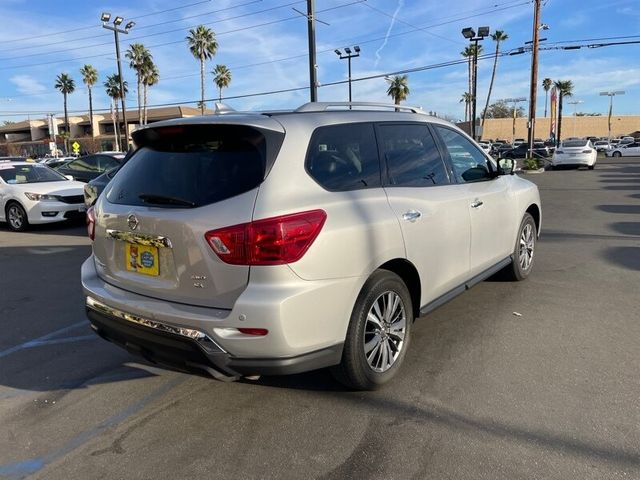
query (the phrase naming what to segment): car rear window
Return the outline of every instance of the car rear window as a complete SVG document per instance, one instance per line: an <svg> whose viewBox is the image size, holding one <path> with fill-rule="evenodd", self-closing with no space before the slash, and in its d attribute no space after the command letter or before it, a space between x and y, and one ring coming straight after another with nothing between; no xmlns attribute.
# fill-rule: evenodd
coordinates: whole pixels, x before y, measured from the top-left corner
<svg viewBox="0 0 640 480"><path fill-rule="evenodd" d="M573 141L568 141L562 142L562 146L565 147L582 147L586 146L588 142L584 140L571 140Z"/></svg>
<svg viewBox="0 0 640 480"><path fill-rule="evenodd" d="M211 204L249 191L261 184L281 145L284 135L276 132L264 132L252 127L237 125L185 125L142 130L133 134L139 148L114 178L109 187L106 196L110 203L173 208L178 207L198 207Z"/></svg>

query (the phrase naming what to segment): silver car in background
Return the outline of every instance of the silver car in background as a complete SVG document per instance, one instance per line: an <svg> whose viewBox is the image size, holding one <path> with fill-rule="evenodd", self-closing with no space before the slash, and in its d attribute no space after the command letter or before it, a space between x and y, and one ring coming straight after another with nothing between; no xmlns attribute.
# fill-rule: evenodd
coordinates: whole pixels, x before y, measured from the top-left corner
<svg viewBox="0 0 640 480"><path fill-rule="evenodd" d="M353 389L373 389L390 380L400 368L410 343L414 319L429 312L498 271L517 281L530 275L541 222L541 206L537 186L502 169L459 128L412 108L394 105L310 103L288 113L230 113L155 123L132 134L138 149L108 185L88 214L93 253L81 267L87 314L94 330L104 338L154 362L204 370L217 378L234 379L244 376L288 374L329 367L341 382Z"/></svg>

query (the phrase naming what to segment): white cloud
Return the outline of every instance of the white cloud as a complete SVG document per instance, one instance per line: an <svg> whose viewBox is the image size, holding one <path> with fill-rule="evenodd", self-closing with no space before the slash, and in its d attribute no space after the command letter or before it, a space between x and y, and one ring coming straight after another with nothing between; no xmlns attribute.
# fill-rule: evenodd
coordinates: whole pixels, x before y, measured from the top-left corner
<svg viewBox="0 0 640 480"><path fill-rule="evenodd" d="M47 92L49 89L35 78L29 75L23 74L19 75L15 75L9 79L12 83L16 85L18 92L22 94L37 94Z"/></svg>

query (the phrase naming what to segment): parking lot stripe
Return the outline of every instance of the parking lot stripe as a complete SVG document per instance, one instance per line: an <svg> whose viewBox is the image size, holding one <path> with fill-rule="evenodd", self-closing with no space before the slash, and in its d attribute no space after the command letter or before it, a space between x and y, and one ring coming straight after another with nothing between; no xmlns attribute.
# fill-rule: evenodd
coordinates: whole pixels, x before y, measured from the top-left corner
<svg viewBox="0 0 640 480"><path fill-rule="evenodd" d="M30 348L41 345L50 340L58 335L65 333L81 326L88 326L88 322L83 320L40 337L36 338L15 346L2 351L0 351L0 358L7 356L15 352L26 348Z"/></svg>

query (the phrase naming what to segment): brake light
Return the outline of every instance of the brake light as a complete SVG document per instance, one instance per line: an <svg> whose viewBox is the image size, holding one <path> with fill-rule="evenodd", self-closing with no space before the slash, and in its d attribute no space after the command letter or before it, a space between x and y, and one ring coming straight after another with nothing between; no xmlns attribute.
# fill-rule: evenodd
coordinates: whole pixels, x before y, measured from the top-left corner
<svg viewBox="0 0 640 480"><path fill-rule="evenodd" d="M246 335L257 336L265 336L268 334L268 330L263 328L238 328L238 331Z"/></svg>
<svg viewBox="0 0 640 480"><path fill-rule="evenodd" d="M320 233L326 219L326 214L322 209L281 216L251 222L210 231L205 234L205 238L211 247L221 260L228 264L241 265L276 265L293 263L301 259Z"/></svg>
<svg viewBox="0 0 640 480"><path fill-rule="evenodd" d="M92 242L95 238L95 220L94 207L92 206L87 209L86 216L87 233L89 237Z"/></svg>

